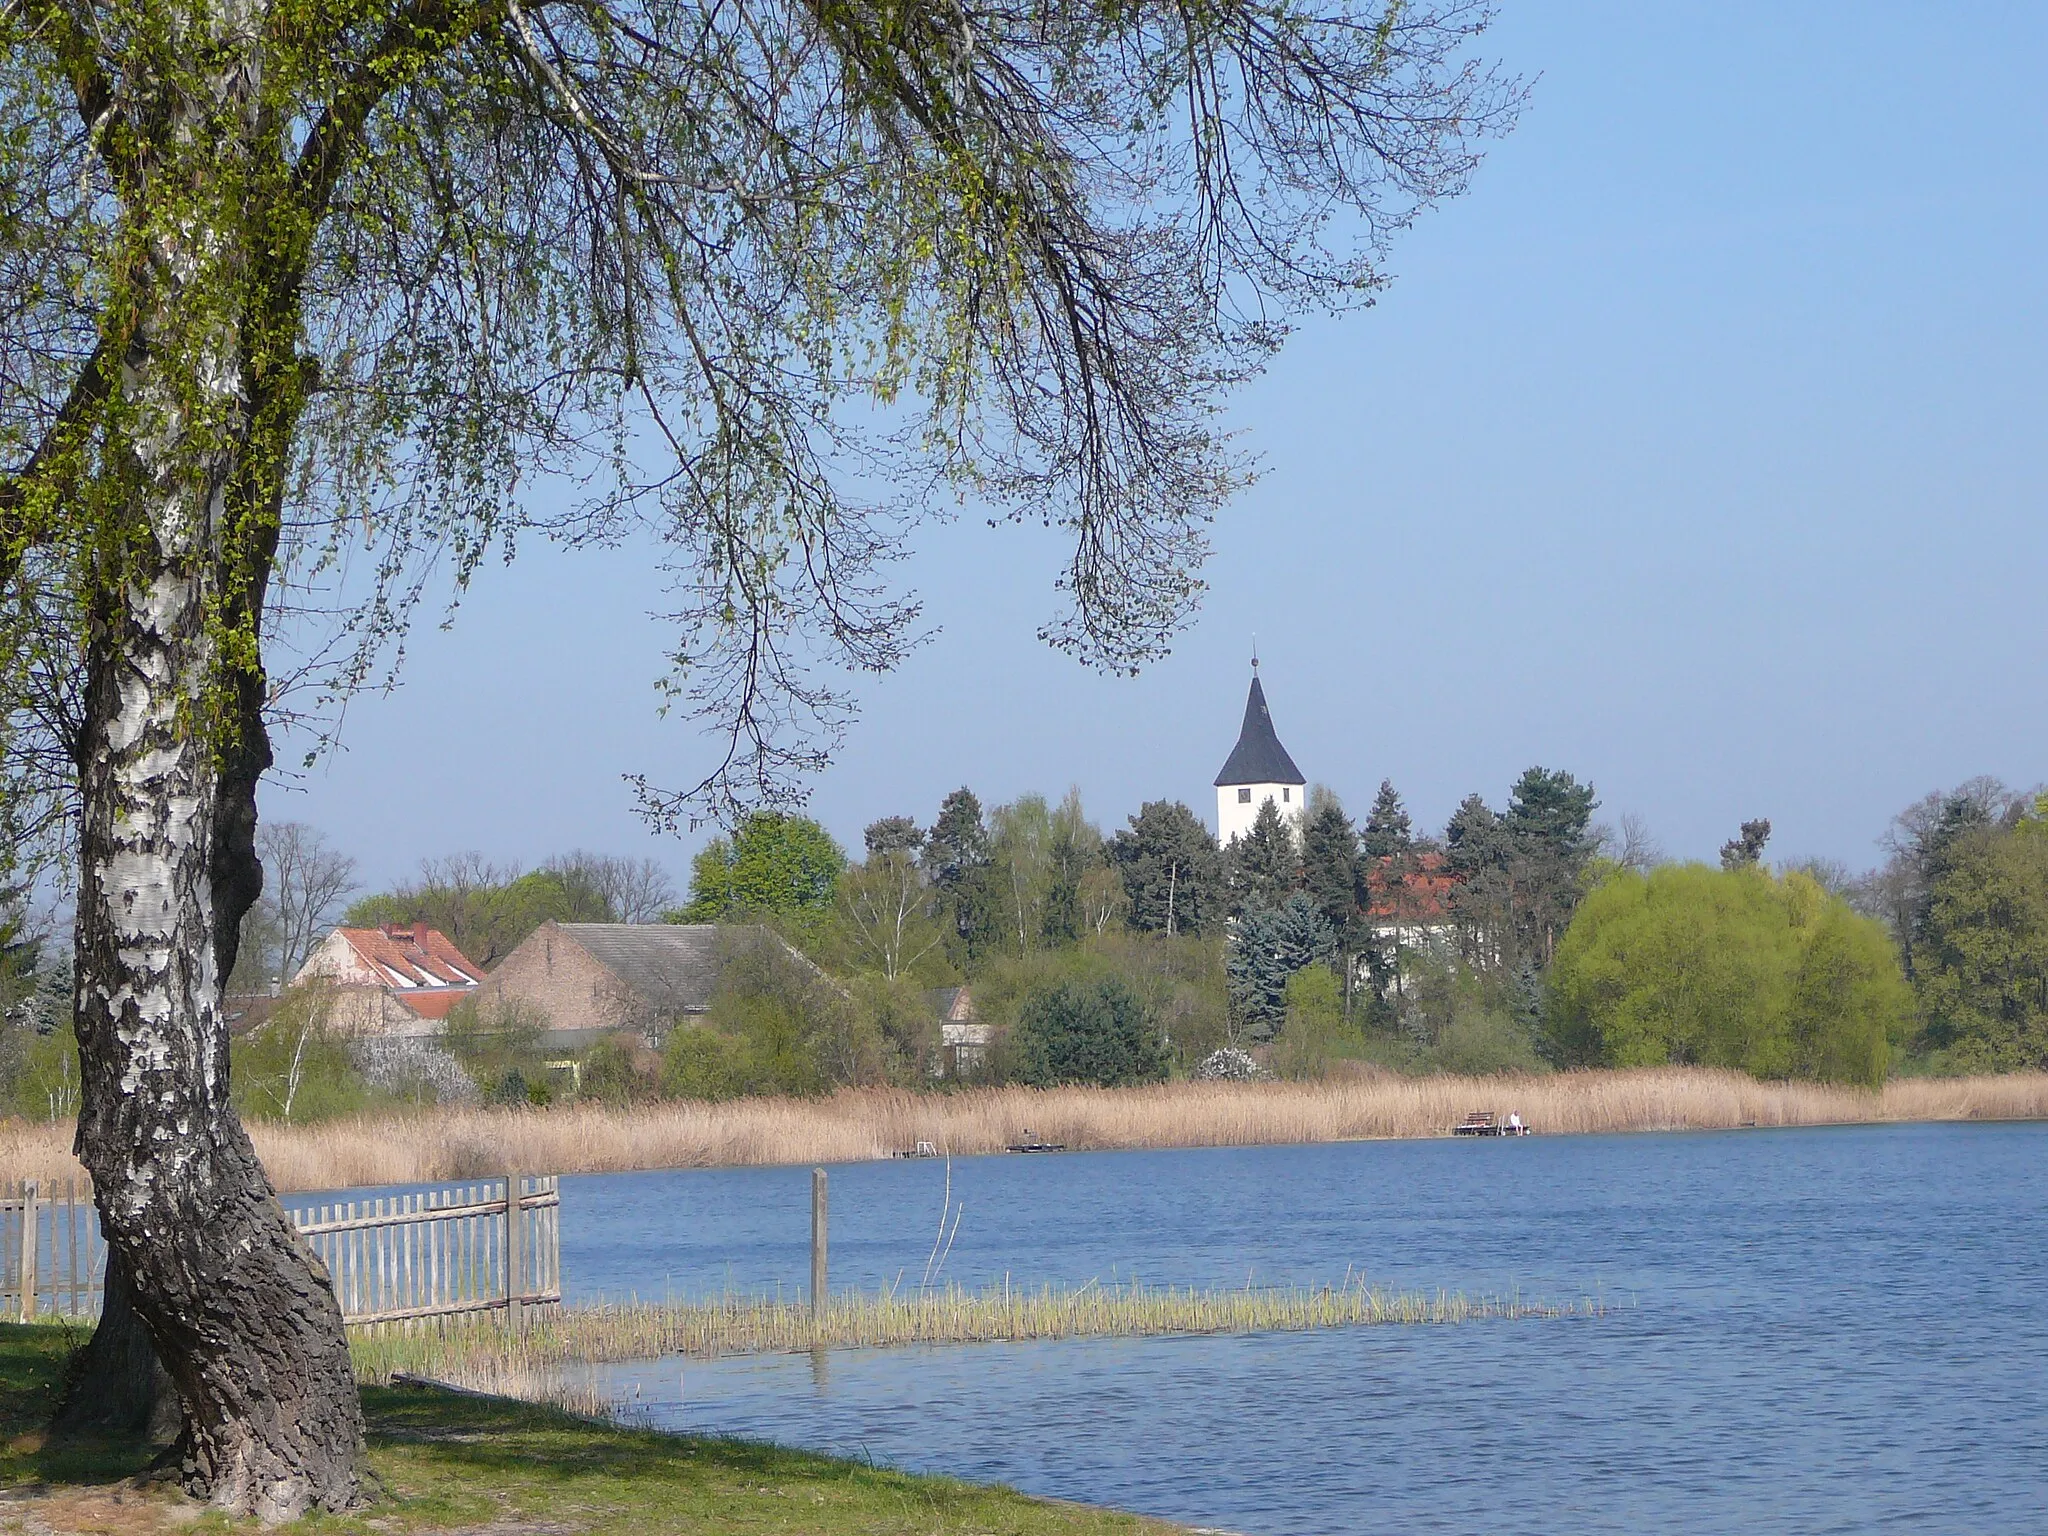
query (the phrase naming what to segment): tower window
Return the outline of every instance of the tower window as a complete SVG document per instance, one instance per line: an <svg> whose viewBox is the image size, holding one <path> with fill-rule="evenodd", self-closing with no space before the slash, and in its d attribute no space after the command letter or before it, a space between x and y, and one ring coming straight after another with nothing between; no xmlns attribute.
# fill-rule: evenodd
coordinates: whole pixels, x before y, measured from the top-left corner
<svg viewBox="0 0 2048 1536"><path fill-rule="evenodd" d="M1287 787L1283 787L1283 803L1291 803L1291 788Z"/></svg>
<svg viewBox="0 0 2048 1536"><path fill-rule="evenodd" d="M1252 796L1250 787L1240 787L1237 791L1237 799L1239 804L1250 804Z"/></svg>

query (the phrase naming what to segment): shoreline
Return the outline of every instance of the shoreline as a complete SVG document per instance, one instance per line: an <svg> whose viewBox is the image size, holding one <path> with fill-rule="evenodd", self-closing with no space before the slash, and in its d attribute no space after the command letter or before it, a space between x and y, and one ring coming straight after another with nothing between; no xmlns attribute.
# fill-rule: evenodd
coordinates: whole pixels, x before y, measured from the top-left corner
<svg viewBox="0 0 2048 1536"><path fill-rule="evenodd" d="M281 1193L492 1177L513 1166L530 1173L578 1174L700 1167L827 1164L887 1159L924 1141L950 1156L981 1155L1032 1139L1079 1151L1316 1144L1340 1141L1440 1137L1474 1108L1520 1113L1539 1135L2048 1119L2048 1072L1989 1077L1897 1079L1877 1091L1809 1083L1760 1081L1719 1069L1668 1067L1499 1077L1382 1078L1245 1084L1181 1082L1134 1088L986 1088L949 1092L851 1088L820 1099L748 1099L546 1109L428 1108L409 1113L346 1117L300 1127L257 1121L248 1126L258 1152ZM71 1153L72 1125L0 1119L0 1166L8 1176L58 1183L83 1176Z"/></svg>

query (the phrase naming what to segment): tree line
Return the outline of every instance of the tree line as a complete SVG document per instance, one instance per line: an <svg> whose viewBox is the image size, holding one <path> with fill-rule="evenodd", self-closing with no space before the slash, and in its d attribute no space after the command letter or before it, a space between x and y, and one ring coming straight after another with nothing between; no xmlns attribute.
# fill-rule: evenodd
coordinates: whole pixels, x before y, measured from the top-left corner
<svg viewBox="0 0 2048 1536"><path fill-rule="evenodd" d="M1697 1063L1772 1075L1876 1083L1889 1073L2016 1070L2048 1066L2048 797L1981 779L1921 799L1894 819L1881 867L1855 878L1837 866L1768 867L1769 820L1746 821L1712 866L1665 860L1638 824L1599 825L1595 790L1569 773L1534 767L1516 779L1499 810L1471 794L1436 833L1420 831L1390 782L1355 822L1334 793L1313 787L1298 821L1266 805L1248 834L1222 848L1185 803L1151 800L1110 833L1090 818L1077 792L987 806L967 787L946 796L927 825L904 813L871 822L856 860L813 819L757 812L698 853L682 898L657 863L573 851L527 871L464 854L426 862L412 881L358 896L353 862L300 823L266 826L264 855L277 877L245 920L236 988L253 993L291 974L337 915L351 924L428 923L488 968L543 922L720 922L736 935L704 1028L673 1031L662 1051L615 1041L581 1062L580 1092L602 1100L822 1091L850 1082L932 1087L943 1064L938 1001L963 984L996 1043L951 1079L1132 1082L1250 1062L1249 1069L1315 1075L1355 1062L1407 1072ZM0 905L0 1101L19 1114L60 1120L79 1105L67 953L15 900ZM431 1084L363 1080L344 1048L287 1005L272 1025L235 1041L236 1097L245 1114L302 1118L433 1097ZM480 1020L459 1009L448 1042L487 1097L537 1103L556 1093L535 1019ZM751 928L775 932L814 966L744 940Z"/></svg>

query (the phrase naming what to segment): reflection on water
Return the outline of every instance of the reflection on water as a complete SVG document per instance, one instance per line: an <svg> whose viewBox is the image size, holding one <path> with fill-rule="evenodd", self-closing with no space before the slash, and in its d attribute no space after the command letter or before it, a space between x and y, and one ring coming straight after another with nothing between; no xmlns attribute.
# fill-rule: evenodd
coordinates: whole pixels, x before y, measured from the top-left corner
<svg viewBox="0 0 2048 1536"><path fill-rule="evenodd" d="M1569 1297L1596 1292L1621 1305L1603 1317L1226 1338L1088 1341L826 1354L604 1368L592 1380L654 1424L767 1438L1268 1536L1371 1531L2048 1531L2047 1301L2041 1283L2048 1126L1947 1126L979 1159L953 1164L953 1191L968 1204L947 1279L1072 1283L1138 1274L1153 1284L1337 1281L1349 1265L1391 1284ZM798 1169L702 1171L565 1180L564 1257L573 1292L586 1296L799 1288L807 1261L808 1173ZM938 1209L943 1169L901 1162L834 1169L834 1284L917 1283Z"/></svg>

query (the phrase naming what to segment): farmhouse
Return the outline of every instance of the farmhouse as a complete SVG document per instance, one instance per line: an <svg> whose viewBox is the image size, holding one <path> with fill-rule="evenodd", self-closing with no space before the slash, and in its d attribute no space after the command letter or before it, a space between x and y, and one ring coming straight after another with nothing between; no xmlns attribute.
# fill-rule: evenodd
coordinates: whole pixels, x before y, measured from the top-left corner
<svg viewBox="0 0 2048 1536"><path fill-rule="evenodd" d="M552 1049L574 1049L618 1031L633 1031L656 1045L678 1018L707 1011L723 964L722 929L716 924L549 923L544 923L498 963L477 995L480 1012L488 1019L510 1008L525 1009L543 1025L545 1043Z"/></svg>
<svg viewBox="0 0 2048 1536"><path fill-rule="evenodd" d="M389 925L377 928L337 927L314 949L292 979L292 987L318 985L332 990L328 1027L351 1036L425 1036L439 1033L453 1006L476 991L485 973L438 930L422 925Z"/></svg>

